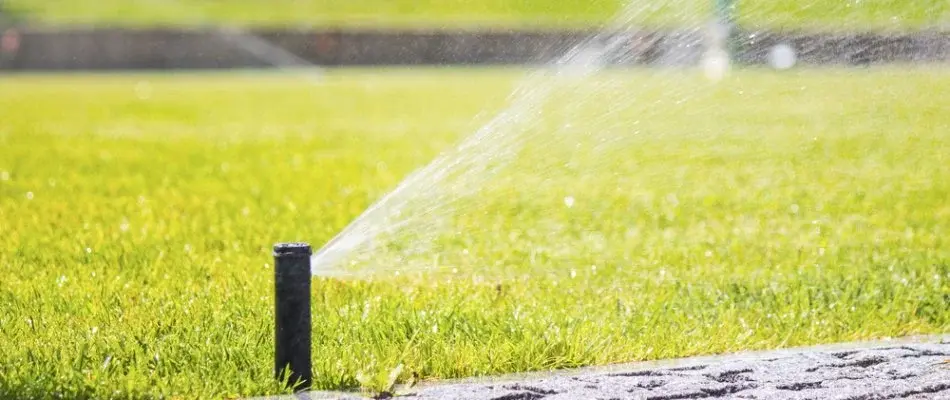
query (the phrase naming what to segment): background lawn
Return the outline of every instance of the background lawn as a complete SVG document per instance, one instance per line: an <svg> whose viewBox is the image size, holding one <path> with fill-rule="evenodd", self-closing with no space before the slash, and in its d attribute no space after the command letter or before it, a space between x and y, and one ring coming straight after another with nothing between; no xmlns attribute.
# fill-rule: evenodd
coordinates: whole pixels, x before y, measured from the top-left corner
<svg viewBox="0 0 950 400"><path fill-rule="evenodd" d="M601 24L618 14L627 2L620 0L380 0L253 0L231 1L181 0L42 0L4 0L8 9L30 20L48 23L70 23L112 25L199 25L203 24L368 26L375 27L432 27L449 28L461 26L528 27L589 27ZM739 0L740 23L748 27L836 29L903 29L921 27L947 28L950 23L950 3L943 0L875 0L853 1ZM633 1L633 19L647 25L694 25L709 20L713 0Z"/></svg>
<svg viewBox="0 0 950 400"><path fill-rule="evenodd" d="M314 293L316 388L324 389L383 388L391 370L403 382L413 378L445 378L950 331L950 113L950 72L926 68L741 72L714 86L688 71L615 71L565 85L546 107L569 111L577 126L603 128L603 134L575 136L583 143L609 136L621 141L593 152L576 151L573 139L551 144L542 133L529 143L516 167L487 186L466 212L451 215L460 233L449 231L438 249L405 260L407 266L428 259L440 272L377 275L371 280L315 278ZM522 70L335 70L312 86L289 74L232 74L15 76L0 81L0 398L249 396L281 392L271 380L273 290L270 245L281 240L306 240L320 246L404 177L479 125L478 111L500 109ZM573 173L558 169L564 159L595 168ZM536 129L556 131L565 121L542 117ZM610 121L585 124L606 111ZM378 263L400 250L379 251Z"/></svg>

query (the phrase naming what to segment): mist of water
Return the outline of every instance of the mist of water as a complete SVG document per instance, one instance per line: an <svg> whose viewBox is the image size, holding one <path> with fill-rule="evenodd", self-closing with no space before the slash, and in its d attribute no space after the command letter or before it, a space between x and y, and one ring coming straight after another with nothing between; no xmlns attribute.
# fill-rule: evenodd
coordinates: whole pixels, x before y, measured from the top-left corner
<svg viewBox="0 0 950 400"><path fill-rule="evenodd" d="M319 84L322 76L322 68L263 38L246 30L234 27L229 27L216 30L217 34L228 44L236 47L258 59L284 71L300 73L302 77L314 84Z"/></svg>
<svg viewBox="0 0 950 400"><path fill-rule="evenodd" d="M239 49L258 60L280 70L297 74L310 83L319 84L322 76L322 67L304 59L291 52L273 43L265 38L246 29L236 26L226 26L214 29L214 32L224 45ZM193 3L176 0L162 1L162 7L177 9L183 15L188 15L194 21L198 21L208 24L209 16Z"/></svg>
<svg viewBox="0 0 950 400"><path fill-rule="evenodd" d="M436 261L430 262L428 255L438 258L438 239L456 235L473 235L482 228L467 225L464 232L459 232L458 216L484 212L494 182L511 183L512 174L530 173L535 176L564 175L565 171L557 169L570 162L572 152L563 152L565 148L585 145L596 150L619 146L618 142L636 133L633 125L617 117L620 110L630 109L638 93L627 91L630 87L597 77L626 57L631 57L629 32L650 10L633 1L605 29L572 48L551 64L530 74L518 84L509 97L509 105L454 147L444 152L429 164L410 175L393 190L370 207L313 256L314 274L325 276L354 276L419 269L450 268ZM665 55L665 62L670 65L690 64L702 42L701 27L697 26L684 31L688 33L677 46L681 51ZM603 104L603 96L613 97L612 109L590 114L583 108ZM598 166L608 166L607 162L586 163L582 168L586 174L594 173ZM691 17L699 10L683 10L684 17ZM671 93L669 98L677 99L685 93ZM517 159L522 166L512 166ZM529 166L523 164L534 157Z"/></svg>
<svg viewBox="0 0 950 400"><path fill-rule="evenodd" d="M714 102L693 100L707 95L730 74L731 61L723 25L716 23L705 2L682 2L673 14L645 2L631 1L601 31L569 49L560 58L526 76L510 94L507 106L454 146L401 182L398 186L366 210L313 256L313 275L357 278L414 272L502 269L512 265L568 268L583 267L605 249L623 247L639 228L615 221L623 220L621 203L638 190L633 174L644 180L628 150L646 138L674 133L702 138L709 133L701 120L715 117ZM793 67L798 60L823 58L830 43L776 43L761 60L781 71ZM664 41L661 54L652 54L654 68L647 71L614 66L632 64L651 40ZM663 36L637 35L644 22L660 12L673 28ZM832 53L848 61L868 51L866 42L857 41ZM769 39L767 32L746 29L735 39L750 44ZM743 8L744 15L761 15L767 9ZM675 194L664 201L675 208ZM670 171L669 181L675 181L677 172Z"/></svg>

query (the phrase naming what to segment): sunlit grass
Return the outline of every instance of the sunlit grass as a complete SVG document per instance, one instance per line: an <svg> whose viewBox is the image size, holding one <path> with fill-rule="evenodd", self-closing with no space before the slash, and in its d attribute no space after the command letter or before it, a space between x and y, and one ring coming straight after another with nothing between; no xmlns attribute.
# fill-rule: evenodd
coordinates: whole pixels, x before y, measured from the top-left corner
<svg viewBox="0 0 950 400"><path fill-rule="evenodd" d="M326 0L275 0L214 1L180 0L149 1L101 0L6 0L5 7L32 20L53 23L103 24L108 25L199 25L213 23L252 25L277 25L360 26L449 28L464 26L526 27L531 26L554 27L589 27L602 24L617 14L626 2L621 0L524 0L520 1L502 0L374 0L352 1ZM749 27L840 29L902 29L918 27L946 27L950 20L950 4L941 0L883 0L849 1L742 0L737 2L740 23ZM634 21L648 25L676 26L704 22L711 18L712 0L663 0L632 2L637 11Z"/></svg>
<svg viewBox="0 0 950 400"><path fill-rule="evenodd" d="M317 389L379 388L387 373L403 365L399 379L455 377L950 331L950 121L950 74L940 69L807 70L784 74L746 70L715 86L700 86L693 72L616 72L642 100L643 108L626 118L638 121L639 135L607 173L545 184L542 176L520 176L539 185L493 186L524 207L513 209L504 201L485 205L491 213L456 217L472 231L440 249L459 273L385 275L368 282L319 278L314 280L314 359ZM272 276L270 246L277 241L304 240L321 245L413 170L477 126L474 114L501 108L519 70L332 71L316 86L287 75L241 74L15 76L0 79L0 398L204 397L247 396L281 392L272 379ZM692 93L690 108L666 108L660 100L670 93ZM564 222L559 231L530 225L537 214ZM532 251L564 240L568 234L578 245ZM563 202L567 194L577 199L570 209Z"/></svg>

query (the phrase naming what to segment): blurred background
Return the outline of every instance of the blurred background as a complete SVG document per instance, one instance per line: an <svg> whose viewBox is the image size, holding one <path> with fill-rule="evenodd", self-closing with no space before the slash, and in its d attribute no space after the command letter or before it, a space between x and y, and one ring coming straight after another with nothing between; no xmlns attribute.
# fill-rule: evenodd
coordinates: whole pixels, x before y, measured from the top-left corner
<svg viewBox="0 0 950 400"><path fill-rule="evenodd" d="M721 0L591 1L500 0L450 1L369 0L351 1L322 0L238 1L165 0L3 0L0 4L0 29L3 33L1 70L260 68L272 67L293 68L342 65L409 65L536 64L548 62L624 14L625 54L607 62L630 64L688 64L700 62L703 50L720 45L736 62L765 63L778 52L787 61L817 64L855 64L946 61L950 52L950 4L942 0L758 1Z"/></svg>

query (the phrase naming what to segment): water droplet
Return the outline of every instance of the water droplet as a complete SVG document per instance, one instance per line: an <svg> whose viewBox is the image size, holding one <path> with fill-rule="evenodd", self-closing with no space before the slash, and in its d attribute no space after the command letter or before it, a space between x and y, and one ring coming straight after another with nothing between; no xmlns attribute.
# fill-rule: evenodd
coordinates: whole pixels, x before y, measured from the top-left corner
<svg viewBox="0 0 950 400"><path fill-rule="evenodd" d="M566 207L571 208L574 206L575 202L575 201L574 197L570 196L568 196L564 198L564 203Z"/></svg>
<svg viewBox="0 0 950 400"><path fill-rule="evenodd" d="M577 275L577 271L572 269L570 273L570 276L572 279L576 277Z"/></svg>
<svg viewBox="0 0 950 400"><path fill-rule="evenodd" d="M705 253L705 257L710 258L713 256L713 252L711 250L707 250Z"/></svg>
<svg viewBox="0 0 950 400"><path fill-rule="evenodd" d="M26 196L26 199L31 200L35 197L34 196L33 192L27 192L25 196Z"/></svg>
<svg viewBox="0 0 950 400"><path fill-rule="evenodd" d="M790 46L786 44L778 44L770 49L768 56L768 62L771 67L778 70L785 70L794 67L797 62L797 55L794 49Z"/></svg>
<svg viewBox="0 0 950 400"><path fill-rule="evenodd" d="M88 247L85 250L87 254L91 254L92 253L92 249Z"/></svg>
<svg viewBox="0 0 950 400"><path fill-rule="evenodd" d="M721 80L727 75L730 69L730 60L727 52L721 49L712 49L703 56L702 61L702 69L707 79L714 82Z"/></svg>

